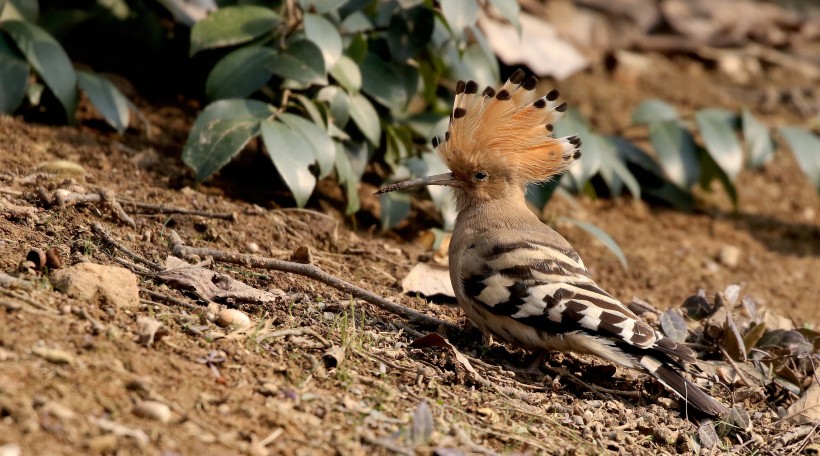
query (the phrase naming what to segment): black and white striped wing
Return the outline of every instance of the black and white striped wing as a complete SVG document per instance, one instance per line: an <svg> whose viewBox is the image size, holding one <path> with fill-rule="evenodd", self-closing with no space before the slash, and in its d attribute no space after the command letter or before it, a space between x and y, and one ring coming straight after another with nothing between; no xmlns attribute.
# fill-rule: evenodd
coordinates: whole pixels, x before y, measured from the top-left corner
<svg viewBox="0 0 820 456"><path fill-rule="evenodd" d="M462 281L466 296L495 316L508 317L550 335L557 335L580 332L597 337L601 337L639 349L654 349L681 358L685 361L694 361L694 354L690 349L662 336L639 318L619 301L598 286L588 275L586 268L577 253L555 232L553 238L535 233L523 240L519 232L514 242L504 242L504 236L497 236L500 242L468 249L462 268Z"/></svg>

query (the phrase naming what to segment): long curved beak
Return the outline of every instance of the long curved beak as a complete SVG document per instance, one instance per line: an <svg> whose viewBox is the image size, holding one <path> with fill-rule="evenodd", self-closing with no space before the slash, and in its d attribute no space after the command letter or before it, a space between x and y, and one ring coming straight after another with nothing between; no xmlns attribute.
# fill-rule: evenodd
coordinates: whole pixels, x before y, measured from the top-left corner
<svg viewBox="0 0 820 456"><path fill-rule="evenodd" d="M458 186L461 182L450 172L446 173L408 180L388 185L381 188L374 195L400 190L431 185Z"/></svg>

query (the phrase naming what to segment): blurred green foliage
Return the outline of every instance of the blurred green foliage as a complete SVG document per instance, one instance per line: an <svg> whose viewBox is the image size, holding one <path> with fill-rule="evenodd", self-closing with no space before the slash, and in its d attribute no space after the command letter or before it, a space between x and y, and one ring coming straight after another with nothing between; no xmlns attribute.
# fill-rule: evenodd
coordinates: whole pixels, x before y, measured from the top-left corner
<svg viewBox="0 0 820 456"><path fill-rule="evenodd" d="M58 121L73 123L79 91L83 91L113 129L123 133L136 109L109 80L92 71L76 71L71 59L81 61L97 70L118 72L143 86L204 98L209 101L196 119L181 155L200 181L210 178L257 137L299 207L307 204L320 178L333 177L345 190L349 215L359 210L358 186L369 162L383 164L393 180L445 170L426 142L446 129L455 79L471 79L486 85L496 84L501 76L498 62L477 22L479 9L490 5L519 30L517 0L445 0L439 4L429 0L305 0L264 2L222 1L219 8L190 28L178 22L162 5L172 3L131 0L0 0L0 112L11 113L33 107L52 114ZM556 126L556 136L579 135L583 141L583 159L559 181L531 188L527 197L541 208L558 185L573 192L617 196L626 191L637 198L646 198L689 211L693 206L691 190L696 184L708 189L716 178L737 205L734 181L743 166L760 167L772 158L774 147L771 131L745 110L740 114L709 108L695 112L694 123L682 120L676 109L661 100L646 100L633 114L633 123L645 125L654 153L648 153L624 138L597 134L577 111L571 110ZM779 130L808 177L820 189L819 137L800 128L784 127ZM401 221L411 210L407 195L389 193L382 196L382 224L387 228ZM430 194L443 215L445 227L451 226L455 211L447 191L433 187Z"/></svg>

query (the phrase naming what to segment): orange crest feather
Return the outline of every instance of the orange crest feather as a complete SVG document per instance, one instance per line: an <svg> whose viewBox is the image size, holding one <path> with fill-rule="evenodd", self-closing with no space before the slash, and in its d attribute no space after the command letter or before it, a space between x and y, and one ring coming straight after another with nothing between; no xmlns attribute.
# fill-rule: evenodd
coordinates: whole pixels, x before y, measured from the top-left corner
<svg viewBox="0 0 820 456"><path fill-rule="evenodd" d="M526 183L543 181L562 172L580 156L580 139L576 136L553 138L552 125L562 117L567 105L557 103L558 91L554 90L542 97L538 96L535 90L538 80L533 76L526 78L523 70L517 70L498 91L488 86L482 93L478 93L478 84L473 81L457 83L455 100L448 130L444 140L434 139L433 144L453 172L461 164L469 163L496 164L511 169L519 180Z"/></svg>

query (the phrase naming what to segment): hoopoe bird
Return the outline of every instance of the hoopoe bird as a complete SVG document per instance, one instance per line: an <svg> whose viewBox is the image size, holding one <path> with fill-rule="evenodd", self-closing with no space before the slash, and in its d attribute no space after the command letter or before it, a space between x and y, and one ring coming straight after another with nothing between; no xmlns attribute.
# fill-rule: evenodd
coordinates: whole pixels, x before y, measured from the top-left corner
<svg viewBox="0 0 820 456"><path fill-rule="evenodd" d="M558 104L559 93L556 89L539 98L535 90L538 80L518 69L498 90L488 87L481 92L476 81L458 81L449 127L443 140L434 137L433 144L451 172L401 182L383 187L378 193L429 185L448 185L454 192L458 213L449 248L449 272L458 303L470 320L481 329L517 346L536 352L569 351L595 355L618 365L647 372L696 409L713 416L725 416L729 409L684 377L683 363L696 361L691 349L662 335L594 282L579 255L562 236L541 222L525 203L525 186L557 177L579 159L581 142L577 136L555 138L552 133L554 123L560 119L567 107L566 103Z"/></svg>

